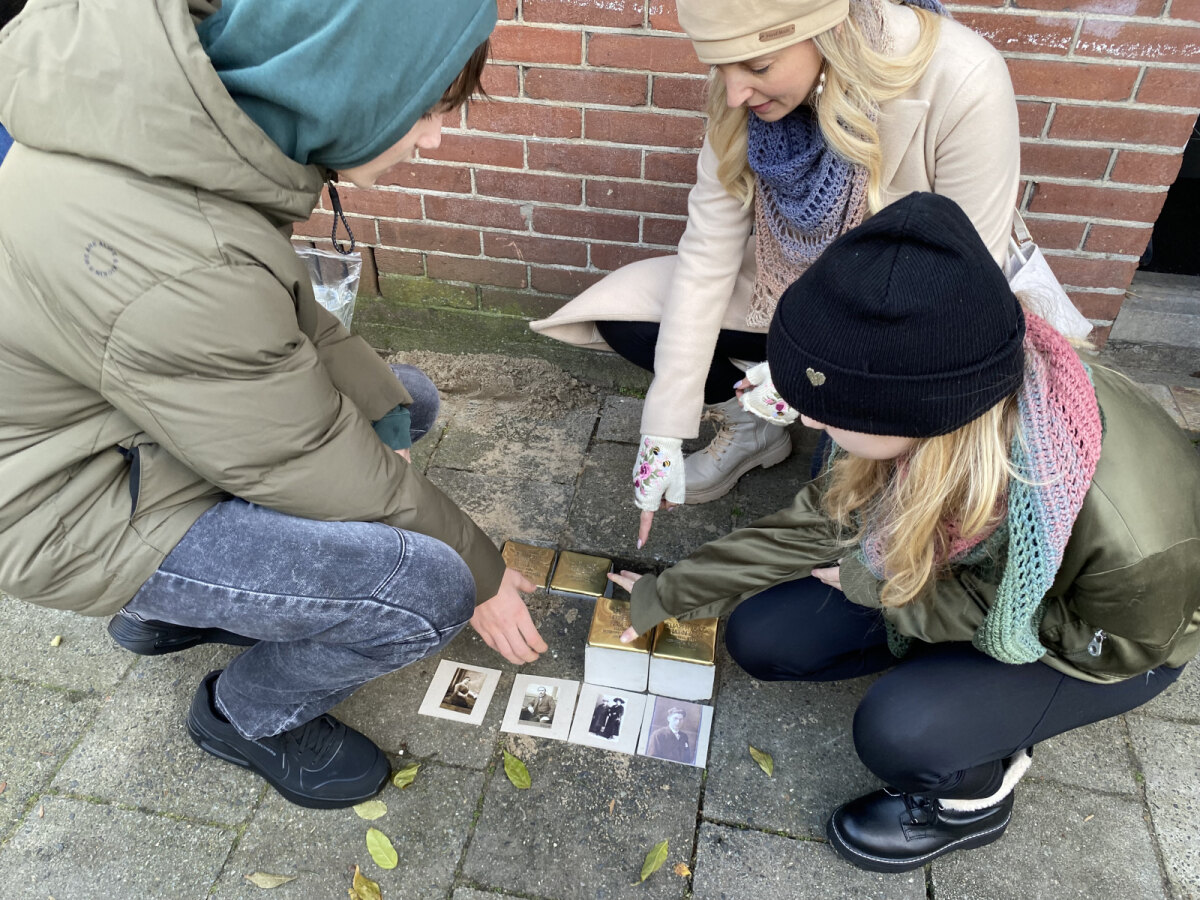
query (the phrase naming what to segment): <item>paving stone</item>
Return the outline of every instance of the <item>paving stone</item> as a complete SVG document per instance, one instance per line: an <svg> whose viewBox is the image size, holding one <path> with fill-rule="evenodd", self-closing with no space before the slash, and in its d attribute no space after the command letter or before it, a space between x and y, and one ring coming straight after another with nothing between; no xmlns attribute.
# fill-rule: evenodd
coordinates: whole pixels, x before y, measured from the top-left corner
<svg viewBox="0 0 1200 900"><path fill-rule="evenodd" d="M1178 406L1187 427L1193 430L1200 429L1200 390L1183 386L1173 385L1170 389L1173 398Z"/></svg>
<svg viewBox="0 0 1200 900"><path fill-rule="evenodd" d="M1144 773L1146 795L1158 840L1170 878L1181 888L1184 896L1200 897L1200 851L1196 839L1197 822L1200 814L1200 727L1167 722L1145 716L1131 719L1130 723L1135 749Z"/></svg>
<svg viewBox="0 0 1200 900"><path fill-rule="evenodd" d="M488 891L480 891L473 888L457 888L452 896L452 900L521 900L513 895Z"/></svg>
<svg viewBox="0 0 1200 900"><path fill-rule="evenodd" d="M136 657L119 647L106 633L107 619L82 616L72 612L47 609L0 595L0 675L66 689L105 691L118 682L134 663ZM51 647L51 640L61 634L62 642L58 647Z"/></svg>
<svg viewBox="0 0 1200 900"><path fill-rule="evenodd" d="M412 463L420 472L425 473L428 469L432 459L447 429L455 417L457 410L457 405L443 399L440 406L439 415L427 434L413 444L411 448Z"/></svg>
<svg viewBox="0 0 1200 900"><path fill-rule="evenodd" d="M1124 726L1120 718L1113 718L1071 731L1038 744L1035 749L1033 761L1027 779L1046 779L1077 787L1100 791L1133 795L1138 793L1138 785L1135 779L1125 735Z"/></svg>
<svg viewBox="0 0 1200 900"><path fill-rule="evenodd" d="M745 900L749 898L784 897L794 900L924 900L926 893L924 871L887 875L860 870L844 862L824 843L702 823L698 837L693 893L694 900Z"/></svg>
<svg viewBox="0 0 1200 900"><path fill-rule="evenodd" d="M1171 388L1162 384L1139 383L1138 386L1161 406L1181 428L1187 428L1187 423L1172 394Z"/></svg>
<svg viewBox="0 0 1200 900"><path fill-rule="evenodd" d="M1177 681L1157 697L1131 713L1130 717L1144 714L1185 721L1200 724L1200 666L1194 662L1185 666Z"/></svg>
<svg viewBox="0 0 1200 900"><path fill-rule="evenodd" d="M93 694L61 691L13 682L0 682L0 780L7 784L0 796L0 840L21 820L28 800L46 791L54 774L71 748L95 718L101 700Z"/></svg>
<svg viewBox="0 0 1200 900"><path fill-rule="evenodd" d="M198 684L209 671L224 667L241 649L210 645L175 654L142 658L131 674L104 702L93 727L63 765L53 783L55 790L176 815L208 823L234 825L246 819L262 792L266 782L247 770L222 761L199 749L186 732L186 715Z"/></svg>
<svg viewBox="0 0 1200 900"><path fill-rule="evenodd" d="M527 764L533 784L528 790L518 790L509 784L499 764L492 776L461 875L474 885L558 900L622 900L626 898L683 898L688 886L684 879L657 876L635 886L646 853L661 840L669 840L668 869L691 856L702 771L687 766L517 735L507 735L504 745Z"/></svg>
<svg viewBox="0 0 1200 900"><path fill-rule="evenodd" d="M367 877L379 883L383 897L393 900L428 900L447 896L469 831L483 782L483 773L426 764L413 783L402 791L389 784L378 797L387 807L387 813L377 820L365 821L352 810L312 810L295 806L274 793L264 802L251 821L224 870L212 896L222 898L278 898L282 900L324 900L346 896L356 863ZM400 859L396 869L383 870L374 863L365 844L366 831L373 826L389 837ZM295 880L266 894L243 878L256 871L298 876Z"/></svg>
<svg viewBox="0 0 1200 900"><path fill-rule="evenodd" d="M597 417L598 403L572 410L554 418L514 417L510 404L468 400L451 424L436 450L433 464L439 467L477 472L494 476L573 485L580 470Z"/></svg>
<svg viewBox="0 0 1200 900"><path fill-rule="evenodd" d="M857 759L851 735L852 716L870 679L814 684L755 681L732 663L720 663L720 690L716 701L704 805L704 818L799 836L823 836L825 819L837 805L879 787L878 782ZM748 744L772 754L775 776L768 778L748 754Z"/></svg>
<svg viewBox="0 0 1200 900"><path fill-rule="evenodd" d="M1140 801L1048 784L1023 783L1018 789L1013 820L1002 839L985 847L945 856L932 864L933 894L940 900L978 900L982 898L1021 898L1025 900L1094 900L1101 897L1125 900L1165 900L1161 873Z"/></svg>
<svg viewBox="0 0 1200 900"><path fill-rule="evenodd" d="M217 877L235 839L235 831L181 821L149 813L48 795L38 804L44 807L44 818L31 814L0 852L0 880L5 896L75 898L170 898L174 900L203 900Z"/></svg>
<svg viewBox="0 0 1200 900"><path fill-rule="evenodd" d="M813 447L794 449L792 455L785 461L768 469L758 468L744 475L732 492L734 525L741 528L760 518L791 506L796 494L810 479Z"/></svg>
<svg viewBox="0 0 1200 900"><path fill-rule="evenodd" d="M644 401L638 398L610 396L605 399L601 412L599 424L596 433L596 440L632 444L638 444L640 437L640 424Z"/></svg>
<svg viewBox="0 0 1200 900"><path fill-rule="evenodd" d="M522 478L493 476L433 466L427 473L430 480L471 517L498 546L509 538L534 543L557 544L567 520L572 487L568 485Z"/></svg>

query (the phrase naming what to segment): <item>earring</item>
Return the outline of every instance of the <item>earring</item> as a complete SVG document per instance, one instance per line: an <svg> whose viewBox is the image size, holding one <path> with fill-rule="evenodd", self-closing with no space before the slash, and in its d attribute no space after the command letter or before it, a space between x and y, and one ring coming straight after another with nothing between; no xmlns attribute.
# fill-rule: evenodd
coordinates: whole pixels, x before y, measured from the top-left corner
<svg viewBox="0 0 1200 900"><path fill-rule="evenodd" d="M813 92L815 97L819 97L824 91L826 80L826 74L823 68L819 76L818 82Z"/></svg>

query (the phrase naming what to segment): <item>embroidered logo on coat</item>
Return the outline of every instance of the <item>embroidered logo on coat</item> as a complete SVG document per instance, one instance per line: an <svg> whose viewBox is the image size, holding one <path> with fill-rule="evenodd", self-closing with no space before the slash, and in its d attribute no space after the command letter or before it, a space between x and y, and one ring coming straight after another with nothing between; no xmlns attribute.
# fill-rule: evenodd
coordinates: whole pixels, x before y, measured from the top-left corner
<svg viewBox="0 0 1200 900"><path fill-rule="evenodd" d="M119 257L117 251L109 244L100 240L93 240L85 247L84 260L85 264L89 271L98 277L106 278L115 273L119 266Z"/></svg>

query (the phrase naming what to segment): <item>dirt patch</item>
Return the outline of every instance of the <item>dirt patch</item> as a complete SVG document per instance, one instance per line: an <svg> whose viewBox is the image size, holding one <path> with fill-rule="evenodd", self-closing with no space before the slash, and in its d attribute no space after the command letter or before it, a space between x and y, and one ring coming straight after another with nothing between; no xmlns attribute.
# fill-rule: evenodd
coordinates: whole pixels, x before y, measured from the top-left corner
<svg viewBox="0 0 1200 900"><path fill-rule="evenodd" d="M581 381L547 360L534 357L516 358L495 354L456 355L426 351L412 351L395 354L387 358L388 363L405 363L418 367L430 377L444 396L504 403L509 414L516 417L555 418L594 401L601 389Z"/></svg>

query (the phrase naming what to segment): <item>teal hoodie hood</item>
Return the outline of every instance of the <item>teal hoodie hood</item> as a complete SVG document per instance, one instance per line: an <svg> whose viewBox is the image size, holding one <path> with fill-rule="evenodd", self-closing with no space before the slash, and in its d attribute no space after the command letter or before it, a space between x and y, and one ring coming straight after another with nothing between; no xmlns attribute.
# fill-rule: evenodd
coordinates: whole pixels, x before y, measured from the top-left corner
<svg viewBox="0 0 1200 900"><path fill-rule="evenodd" d="M322 165L336 170L366 163L397 142L442 96L479 45L489 36L497 20L496 0L225 0L219 11L198 25L200 40L220 78L236 103L289 157L299 163Z"/></svg>

